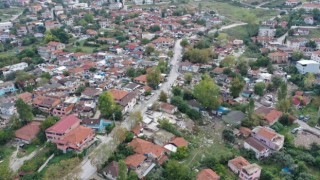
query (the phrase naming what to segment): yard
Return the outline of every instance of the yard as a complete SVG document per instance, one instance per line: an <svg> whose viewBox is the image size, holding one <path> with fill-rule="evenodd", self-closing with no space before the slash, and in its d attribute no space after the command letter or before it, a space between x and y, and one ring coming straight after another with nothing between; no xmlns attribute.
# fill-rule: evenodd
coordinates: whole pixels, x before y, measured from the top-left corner
<svg viewBox="0 0 320 180"><path fill-rule="evenodd" d="M296 109L294 112L295 117L299 117L301 115L306 116L310 116L310 118L307 123L308 123L309 126L313 127L317 124L318 118L318 107L316 106L312 103L310 103L310 104L306 106L301 109Z"/></svg>
<svg viewBox="0 0 320 180"><path fill-rule="evenodd" d="M37 145L35 145L29 144L31 145L26 145L22 148L19 148L18 155L17 153L17 158L20 158L26 156L30 154L39 147L35 146Z"/></svg>

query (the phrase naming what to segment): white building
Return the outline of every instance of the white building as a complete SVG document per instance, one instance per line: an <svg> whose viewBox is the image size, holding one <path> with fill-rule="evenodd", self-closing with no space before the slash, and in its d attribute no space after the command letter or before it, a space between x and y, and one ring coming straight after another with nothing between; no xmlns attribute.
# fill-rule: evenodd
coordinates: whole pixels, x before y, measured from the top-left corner
<svg viewBox="0 0 320 180"><path fill-rule="evenodd" d="M320 63L320 50L312 52L311 56L311 60L315 61L319 63Z"/></svg>
<svg viewBox="0 0 320 180"><path fill-rule="evenodd" d="M301 74L309 73L313 73L318 74L320 69L320 63L312 60L301 60L296 63L296 67Z"/></svg>
<svg viewBox="0 0 320 180"><path fill-rule="evenodd" d="M16 71L23 70L28 67L28 64L26 62L22 62L17 64L6 66L2 69L4 69L3 71L3 75L5 76L11 73Z"/></svg>
<svg viewBox="0 0 320 180"><path fill-rule="evenodd" d="M1 22L0 25L0 31L3 31L8 30L13 26L12 22Z"/></svg>
<svg viewBox="0 0 320 180"><path fill-rule="evenodd" d="M134 0L135 4L138 5L151 4L153 4L153 0Z"/></svg>
<svg viewBox="0 0 320 180"><path fill-rule="evenodd" d="M272 29L268 27L260 27L259 30L259 36L268 37L274 37L275 35L276 29Z"/></svg>

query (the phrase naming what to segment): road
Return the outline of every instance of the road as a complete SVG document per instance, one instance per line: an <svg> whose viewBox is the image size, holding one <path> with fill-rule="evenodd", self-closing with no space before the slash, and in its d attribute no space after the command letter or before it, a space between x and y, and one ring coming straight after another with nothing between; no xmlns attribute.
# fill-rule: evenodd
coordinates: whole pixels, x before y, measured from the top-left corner
<svg viewBox="0 0 320 180"><path fill-rule="evenodd" d="M211 33L215 33L216 31L220 31L233 28L238 26L242 26L247 24L248 23L240 22L236 22L238 23L234 23L229 25L223 26L219 29L214 29L208 32Z"/></svg>
<svg viewBox="0 0 320 180"><path fill-rule="evenodd" d="M134 110L131 112L140 111L142 115L143 114L147 111L147 107L149 104L153 104L157 100L159 95L161 91L167 92L171 89L171 85L172 85L179 75L178 69L179 67L179 60L182 55L182 48L180 45L181 39L180 39L176 41L174 49L174 55L170 63L172 64L171 70L167 78L167 82L163 83L159 90L155 91L154 94L149 100L141 102L141 103L135 106ZM80 166L81 166L81 170L79 174L80 179L85 180L89 179L93 176L94 176L97 171L97 170L96 166L94 166L89 158L87 158L91 155L87 155L83 160ZM95 148L98 148L104 144L109 144L112 140L113 132L106 136L97 136L102 142ZM130 128L129 118L127 118L121 123L121 127L128 129ZM117 147L113 147L110 149L115 150L116 148Z"/></svg>
<svg viewBox="0 0 320 180"><path fill-rule="evenodd" d="M19 146L17 146L17 150L13 153L10 159L10 163L9 164L10 168L13 172L17 172L24 163L24 162L33 158L41 149L33 151L32 153L26 156L19 158L18 159L17 155L19 151Z"/></svg>
<svg viewBox="0 0 320 180"><path fill-rule="evenodd" d="M302 128L303 129L311 132L318 135L319 137L320 135L320 130L309 126L308 124L300 120L296 120L295 122L299 124Z"/></svg>

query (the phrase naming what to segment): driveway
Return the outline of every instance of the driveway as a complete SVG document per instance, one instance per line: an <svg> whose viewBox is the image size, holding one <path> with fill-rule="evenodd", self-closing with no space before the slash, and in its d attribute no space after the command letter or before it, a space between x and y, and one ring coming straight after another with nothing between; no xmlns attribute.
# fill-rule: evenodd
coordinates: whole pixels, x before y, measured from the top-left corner
<svg viewBox="0 0 320 180"><path fill-rule="evenodd" d="M320 130L313 127L311 127L306 123L300 120L298 120L294 121L302 127L302 129L303 129L313 133L319 136L320 136Z"/></svg>

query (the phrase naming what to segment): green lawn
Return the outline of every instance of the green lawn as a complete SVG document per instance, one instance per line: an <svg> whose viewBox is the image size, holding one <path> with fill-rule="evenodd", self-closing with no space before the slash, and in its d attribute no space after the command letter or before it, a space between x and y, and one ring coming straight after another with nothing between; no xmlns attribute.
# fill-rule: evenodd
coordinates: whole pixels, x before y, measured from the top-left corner
<svg viewBox="0 0 320 180"><path fill-rule="evenodd" d="M29 144L31 145L27 145L23 148L20 148L18 153L17 156L19 158L26 156L30 154L38 148L36 145L33 145Z"/></svg>
<svg viewBox="0 0 320 180"><path fill-rule="evenodd" d="M278 13L277 11L273 10L256 9L250 8L246 8L233 5L226 2L208 1L201 1L203 8L210 10L214 10L218 13L233 21L245 21L245 19L251 19L252 17L255 18L254 22L258 23L260 21L267 20L277 15Z"/></svg>
<svg viewBox="0 0 320 180"><path fill-rule="evenodd" d="M247 31L246 26L238 26L236 27L224 30L224 32L228 34L229 37L230 35L230 37L243 40L244 38L248 36L247 33L248 35Z"/></svg>
<svg viewBox="0 0 320 180"><path fill-rule="evenodd" d="M13 147L1 146L0 149L0 179L12 179L12 178L14 174L10 171L9 166L10 158L12 154L16 149L17 148Z"/></svg>
<svg viewBox="0 0 320 180"><path fill-rule="evenodd" d="M1 18L0 22L8 21L11 18L15 15L20 14L22 11L23 13L24 8L22 7L10 7L12 8L2 9L0 11L0 20Z"/></svg>
<svg viewBox="0 0 320 180"><path fill-rule="evenodd" d="M297 109L294 112L295 116L297 117L301 115L305 115L303 116L309 115L311 119L308 122L309 125L313 127L317 124L318 114L317 116L318 112L318 107L317 107L311 103L310 104L302 108L301 110Z"/></svg>

